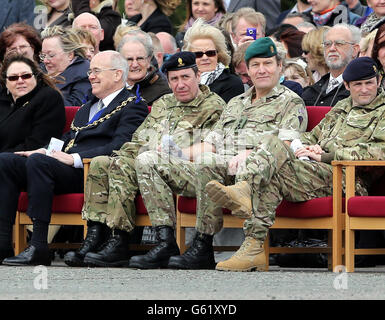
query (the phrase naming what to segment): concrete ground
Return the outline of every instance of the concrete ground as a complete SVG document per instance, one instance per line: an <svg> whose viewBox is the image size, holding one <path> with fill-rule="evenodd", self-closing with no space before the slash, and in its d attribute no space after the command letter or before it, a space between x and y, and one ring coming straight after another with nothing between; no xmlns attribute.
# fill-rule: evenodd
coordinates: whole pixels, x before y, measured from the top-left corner
<svg viewBox="0 0 385 320"><path fill-rule="evenodd" d="M252 272L248 273L226 272L221 272L213 270L138 270L123 268L72 268L65 266L62 260L56 258L51 267L18 267L0 266L0 299L5 300L35 299L50 300L76 300L80 299L105 300L198 300L206 301L215 300L307 300L384 299L385 295L385 266L356 269L356 273L333 273L323 269L308 269L271 267L269 272Z"/></svg>

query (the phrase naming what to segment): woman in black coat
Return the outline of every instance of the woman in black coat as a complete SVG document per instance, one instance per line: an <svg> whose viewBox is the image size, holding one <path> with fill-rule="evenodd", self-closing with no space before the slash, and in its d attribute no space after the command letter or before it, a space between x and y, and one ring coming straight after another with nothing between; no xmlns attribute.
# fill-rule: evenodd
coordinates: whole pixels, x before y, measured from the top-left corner
<svg viewBox="0 0 385 320"><path fill-rule="evenodd" d="M10 152L32 150L46 146L52 137L60 138L65 124L65 110L62 96L50 79L44 75L38 65L26 57L19 55L7 56L2 66L1 73L1 82L3 89L8 92L9 98L0 100L1 107L5 115L0 121L0 152Z"/></svg>
<svg viewBox="0 0 385 320"><path fill-rule="evenodd" d="M140 14L133 16L127 20L136 24L145 32L151 32L155 33L162 32L166 32L173 35L173 26L171 20L168 18L174 11L180 3L180 0L131 0L134 9L140 12Z"/></svg>

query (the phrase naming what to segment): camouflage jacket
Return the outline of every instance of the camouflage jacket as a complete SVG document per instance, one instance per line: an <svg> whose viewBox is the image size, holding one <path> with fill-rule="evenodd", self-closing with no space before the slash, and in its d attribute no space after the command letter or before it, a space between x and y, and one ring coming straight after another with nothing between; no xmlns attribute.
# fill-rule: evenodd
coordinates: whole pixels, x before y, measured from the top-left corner
<svg viewBox="0 0 385 320"><path fill-rule="evenodd" d="M250 149L256 146L261 135L270 134L278 135L280 139L289 141L299 137L300 132L305 131L307 126L307 113L302 99L296 94L287 88L278 84L267 96L263 97L252 103L254 91L254 86L244 93L230 100L227 106L224 110L218 122L204 141L216 146L217 153L228 155L234 155L245 148Z"/></svg>
<svg viewBox="0 0 385 320"><path fill-rule="evenodd" d="M318 125L310 132L303 133L300 138L303 143L309 145L319 144L326 154L323 157L322 161L327 162L333 160L385 160L385 94L383 89L379 89L378 95L370 104L363 106L353 106L351 97L345 99L338 102Z"/></svg>
<svg viewBox="0 0 385 320"><path fill-rule="evenodd" d="M114 152L118 155L124 155L128 152L142 152L148 150L154 150L160 143L162 136L167 134L173 136L174 142L181 148L187 147L195 143L202 141L207 133L209 133L214 124L218 121L223 109L226 104L223 99L213 92L206 86L200 85L201 93L193 100L187 103L183 103L177 100L172 93L163 96L154 102L150 113L140 127L134 132L131 142L126 142L119 151Z"/></svg>

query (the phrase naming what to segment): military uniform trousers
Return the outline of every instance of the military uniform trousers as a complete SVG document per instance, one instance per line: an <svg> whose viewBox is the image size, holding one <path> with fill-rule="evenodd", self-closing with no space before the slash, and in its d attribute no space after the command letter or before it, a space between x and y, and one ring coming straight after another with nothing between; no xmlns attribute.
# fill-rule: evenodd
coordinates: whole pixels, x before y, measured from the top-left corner
<svg viewBox="0 0 385 320"><path fill-rule="evenodd" d="M141 154L136 160L136 168L139 186L152 221L154 225L175 225L175 209L173 201L173 193L197 197L197 218L196 227L197 231L207 234L214 234L220 231L223 225L222 209L213 203L206 194L204 190L206 183L212 180L216 180L226 185L231 185L239 181L248 181L252 189L253 216L244 222L244 231L246 236L250 236L263 241L266 237L269 228L274 222L276 209L283 199L294 202L298 202L332 195L332 166L326 163L299 160L285 143L272 134L261 137L259 144L253 150L235 176L229 175L227 168L230 157L212 153L205 153L194 163L171 157L164 157L160 153L152 151Z"/></svg>
<svg viewBox="0 0 385 320"><path fill-rule="evenodd" d="M204 190L207 183L214 179L224 182L225 179L228 184L234 181L234 176L227 176L226 162L232 157L225 157L212 153L204 153L194 162L187 161L161 152L153 151L148 151L139 155L136 159L135 164L140 191L145 204L153 226L165 225L175 227L176 220L174 198L174 194L197 198L197 219L196 230L202 233L213 235L221 230L223 222L222 208L218 208L209 198ZM209 167L217 170L205 170L207 160L214 164Z"/></svg>
<svg viewBox="0 0 385 320"><path fill-rule="evenodd" d="M114 157L104 156L99 156L92 159L85 187L85 199L82 212L82 219L98 222L105 224L112 229L117 229L129 232L133 230L135 226L136 209L134 201L138 191L138 185L135 171L134 162L135 155L130 153L128 156L118 156Z"/></svg>
<svg viewBox="0 0 385 320"><path fill-rule="evenodd" d="M52 204L53 198L55 194L71 193L83 192L83 169L77 169L44 154L36 153L28 157L24 157L11 153L0 153L0 192L2 200L0 202L0 223L8 223L13 224L15 220L15 214L17 209L20 192L25 189L28 193L28 205L27 214L32 219L37 219L44 222L49 223L51 218Z"/></svg>

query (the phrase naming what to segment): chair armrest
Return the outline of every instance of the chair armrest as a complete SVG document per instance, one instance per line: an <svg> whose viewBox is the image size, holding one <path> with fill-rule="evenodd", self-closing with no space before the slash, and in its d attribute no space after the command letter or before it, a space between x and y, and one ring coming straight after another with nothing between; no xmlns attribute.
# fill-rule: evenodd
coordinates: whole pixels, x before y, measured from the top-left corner
<svg viewBox="0 0 385 320"><path fill-rule="evenodd" d="M332 160L333 169L335 167L345 168L345 178L346 182L345 186L346 204L350 197L355 196L355 167L370 166L376 167L381 166L385 166L385 161L377 160Z"/></svg>
<svg viewBox="0 0 385 320"><path fill-rule="evenodd" d="M333 166L377 166L385 166L385 161L377 160L333 160L332 163Z"/></svg>

